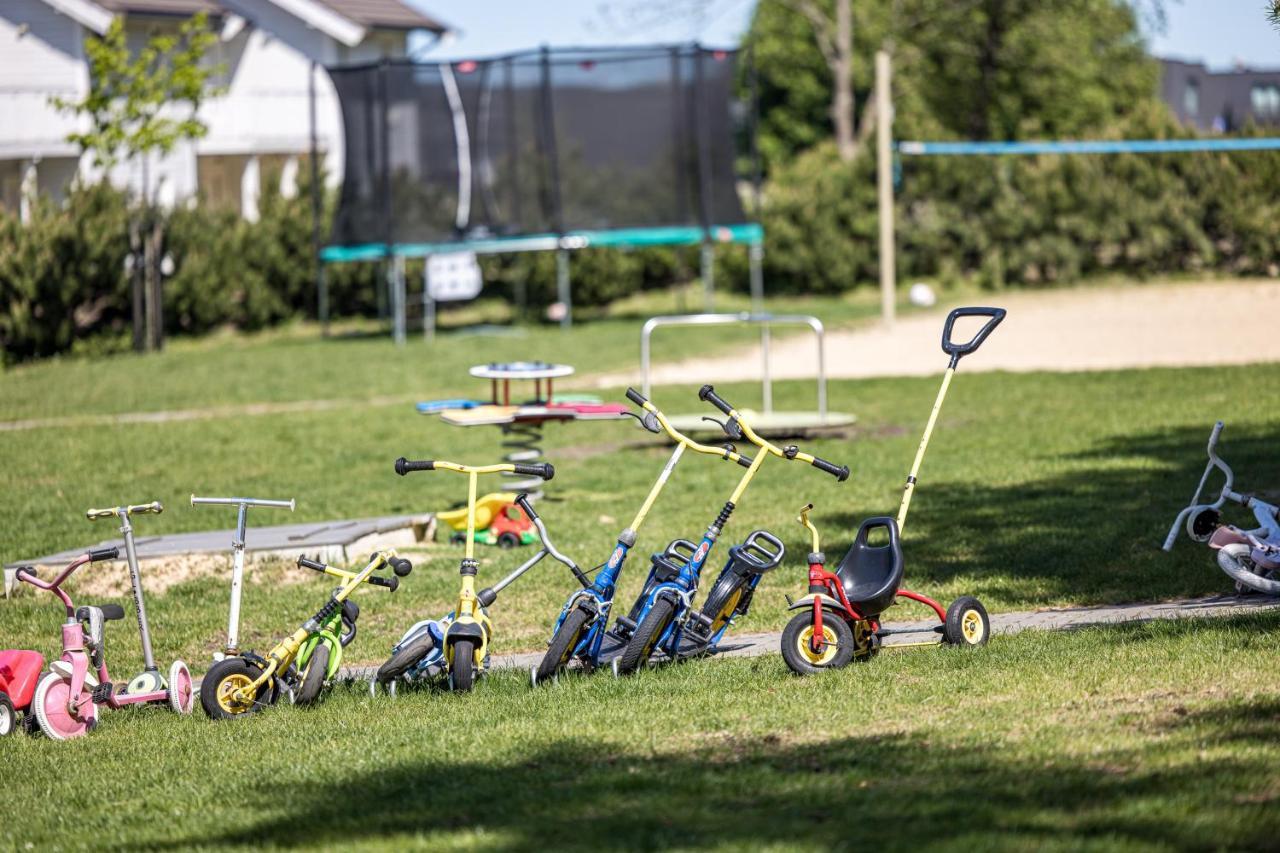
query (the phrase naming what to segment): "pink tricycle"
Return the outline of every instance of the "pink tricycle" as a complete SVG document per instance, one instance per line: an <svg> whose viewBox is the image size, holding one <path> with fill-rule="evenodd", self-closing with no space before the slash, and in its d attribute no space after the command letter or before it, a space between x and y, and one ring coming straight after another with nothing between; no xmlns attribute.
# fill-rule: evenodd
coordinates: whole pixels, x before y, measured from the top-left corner
<svg viewBox="0 0 1280 853"><path fill-rule="evenodd" d="M136 704L166 704L178 713L187 714L192 711L194 694L192 679L186 664L179 659L170 666L167 683L160 675L154 661L130 518L133 514L162 512L161 503L117 507L106 510L89 510L88 518L120 517L143 653L145 669L119 691L111 681L105 659L104 624L124 617L124 609L116 604L76 607L62 586L69 576L87 563L118 558L120 549L113 547L88 552L72 561L53 581L41 581L30 565L17 569L18 579L58 595L66 609L66 619L62 627L63 657L50 663L48 672L37 683L30 705L41 730L52 739L64 740L82 736L97 725L98 704L117 709Z"/></svg>

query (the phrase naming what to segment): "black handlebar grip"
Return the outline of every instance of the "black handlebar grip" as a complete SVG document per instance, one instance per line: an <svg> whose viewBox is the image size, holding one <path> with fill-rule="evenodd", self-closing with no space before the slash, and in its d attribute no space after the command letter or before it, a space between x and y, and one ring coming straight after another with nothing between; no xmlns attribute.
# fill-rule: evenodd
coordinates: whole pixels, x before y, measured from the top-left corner
<svg viewBox="0 0 1280 853"><path fill-rule="evenodd" d="M848 466L838 466L832 463L814 456L813 466L835 477L838 482L844 482L848 477L850 472Z"/></svg>
<svg viewBox="0 0 1280 853"><path fill-rule="evenodd" d="M514 473L539 477L545 481L553 479L555 471L553 465L549 463L538 463L534 464L522 463L514 463Z"/></svg>
<svg viewBox="0 0 1280 853"><path fill-rule="evenodd" d="M737 462L738 465L745 468L750 468L753 463L753 459L742 455L739 455Z"/></svg>
<svg viewBox="0 0 1280 853"><path fill-rule="evenodd" d="M637 405L643 408L648 401L645 397L634 389L629 387L626 392L627 398Z"/></svg>
<svg viewBox="0 0 1280 853"><path fill-rule="evenodd" d="M125 614L124 608L118 604L107 604L99 606L105 620L110 621L120 620L124 618Z"/></svg>
<svg viewBox="0 0 1280 853"><path fill-rule="evenodd" d="M434 461L430 460L415 461L411 461L401 456L395 463L395 470L397 474L403 476L412 471L428 471L434 469Z"/></svg>
<svg viewBox="0 0 1280 853"><path fill-rule="evenodd" d="M388 561L396 575L402 577L408 576L411 572L413 567L411 562L405 558L394 557Z"/></svg>
<svg viewBox="0 0 1280 853"><path fill-rule="evenodd" d="M326 569L325 565L301 556L297 561L298 567L306 568L323 573Z"/></svg>
<svg viewBox="0 0 1280 853"><path fill-rule="evenodd" d="M946 319L942 336L942 348L945 353L952 356L952 365L957 364L960 358L977 350L994 329L999 325L1007 313L1005 309L1001 308L971 306L958 308L951 311ZM989 317L988 321L968 343L958 344L950 341L955 321L959 318L968 316Z"/></svg>
<svg viewBox="0 0 1280 853"><path fill-rule="evenodd" d="M531 521L538 519L538 515L529 501L527 493L522 493L517 496L515 502L525 513Z"/></svg>
<svg viewBox="0 0 1280 853"><path fill-rule="evenodd" d="M398 589L399 581L397 577L386 578L374 575L371 575L367 580L369 584L387 588L392 593Z"/></svg>
<svg viewBox="0 0 1280 853"><path fill-rule="evenodd" d="M119 550L117 546L108 548L93 550L89 551L89 556L90 562L96 562L106 560L113 560L119 557Z"/></svg>
<svg viewBox="0 0 1280 853"><path fill-rule="evenodd" d="M733 409L729 404L716 394L713 385L703 385L698 394L700 400L710 403L726 415L730 415Z"/></svg>

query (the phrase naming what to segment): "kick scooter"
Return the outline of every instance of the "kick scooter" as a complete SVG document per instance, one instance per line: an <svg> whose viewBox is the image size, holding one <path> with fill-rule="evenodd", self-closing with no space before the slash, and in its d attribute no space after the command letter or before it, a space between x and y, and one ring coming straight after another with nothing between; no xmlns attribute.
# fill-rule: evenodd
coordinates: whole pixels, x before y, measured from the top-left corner
<svg viewBox="0 0 1280 853"><path fill-rule="evenodd" d="M516 503L535 524L543 547L496 585L476 591L475 580L479 565L474 556L474 532L478 477L485 474L512 473L552 480L555 468L549 463L508 463L483 466L468 466L441 460L410 461L402 457L395 462L396 473L402 476L415 471L445 470L468 475L467 526L464 555L459 568L461 586L457 603L453 611L441 619L420 622L411 627L393 649L391 657L380 667L375 680L394 692L397 678L415 682L447 677L448 686L455 691L467 691L472 688L476 677L488 670L492 623L487 611L501 591L548 555L567 566L584 586L589 583L576 564L556 549L549 537L545 526L525 494L518 495Z"/></svg>
<svg viewBox="0 0 1280 853"><path fill-rule="evenodd" d="M908 476L897 517L871 517L862 523L852 545L834 572L826 570L818 530L809 519L812 503L801 509L798 520L811 534L812 551L809 555L808 594L794 603L788 599L789 609L801 611L790 620L782 635L781 652L789 668L801 675L844 666L854 659L867 660L879 650L882 638L892 634L915 633L939 633L943 643L962 646L983 646L990 637L990 621L984 606L974 596L962 596L945 609L936 600L903 588L904 561L900 538L927 446L950 384L962 357L976 351L1007 314L1003 308L967 307L953 310L947 317L942 336L942 350L951 357ZM900 598L922 603L934 612L939 624L920 628L885 629L879 620L882 613ZM971 316L989 319L969 342L960 344L950 340L956 319ZM877 530L884 530L888 541L882 545L870 545L870 534Z"/></svg>
<svg viewBox="0 0 1280 853"><path fill-rule="evenodd" d="M167 683L155 666L130 516L164 511L160 502L87 511L88 519L120 517L145 667L124 689L116 691L105 660L104 623L125 618L123 608L118 605L76 607L62 586L69 576L87 563L119 558L118 547L91 551L71 562L52 582L41 581L31 566L20 567L17 572L19 580L54 593L61 601L67 615L62 627L62 658L50 663L49 670L38 682L31 703L39 726L51 739L64 740L82 736L96 726L98 704L117 709L136 704L166 704L177 713L187 714L192 710L194 693L192 679L186 663L176 659L169 668Z"/></svg>
<svg viewBox="0 0 1280 853"><path fill-rule="evenodd" d="M337 673L343 648L354 639L359 609L349 597L363 582L395 592L400 578L410 574L412 566L409 560L397 557L393 549L375 552L361 571L353 572L335 568L304 558L298 558L297 566L339 578L341 582L323 606L297 630L277 644L264 658L248 652L221 660L211 667L201 685L201 705L210 719L232 719L245 716L275 702L282 682L298 704L311 704L318 698L324 685ZM397 576L387 578L374 573L389 565Z"/></svg>
<svg viewBox="0 0 1280 853"><path fill-rule="evenodd" d="M645 587L629 615L616 620L614 632L624 643L614 665L615 674L629 674L648 662L652 655L660 650L670 659L714 653L718 642L736 616L744 614L762 574L779 565L785 553L781 541L764 530L755 531L740 545L730 550L730 556L701 612L694 609L693 602L702 569L710 551L764 460L771 456L808 463L843 482L850 475L847 466L840 466L801 451L796 446L778 447L757 434L741 414L716 394L712 385L704 385L698 397L716 407L729 418L721 425L732 440L747 439L759 449L729 498L696 547L686 540L673 541L662 555L655 555Z"/></svg>
<svg viewBox="0 0 1280 853"><path fill-rule="evenodd" d="M1280 595L1280 507L1266 502L1254 495L1234 491L1234 471L1219 457L1216 449L1224 424L1219 420L1212 429L1207 448L1209 460L1190 504L1176 517L1163 545L1163 550L1170 551L1175 542L1179 528L1184 526L1189 537L1196 542L1207 542L1211 548L1218 551L1217 560L1223 571L1234 580L1239 593L1255 592L1271 595ZM1221 509L1228 502L1236 503L1253 512L1259 526L1251 531L1221 522ZM1200 497L1214 468L1220 469L1225 478L1217 499L1210 504L1199 504Z"/></svg>
<svg viewBox="0 0 1280 853"><path fill-rule="evenodd" d="M731 447L717 447L700 444L675 430L661 411L634 389L627 389L626 396L644 411L643 417L637 416L644 428L655 434L667 433L675 442L675 448L630 525L619 534L616 545L607 562L598 567L594 580L572 594L560 612L546 653L540 664L531 670L531 683L535 685L551 680L575 658L592 669L599 664L609 616L618 581L629 552L637 540L637 533L686 449L703 454L717 456L749 468L753 460L739 454Z"/></svg>
<svg viewBox="0 0 1280 853"><path fill-rule="evenodd" d="M214 653L213 658L215 662L224 658L239 655L238 638L247 526L247 511L250 506L257 507L286 508L292 512L295 508L295 501L291 499L287 501L246 498L199 497L193 494L190 499L192 505L224 505L237 507L237 522L232 541L233 554L230 603L226 645L223 651Z"/></svg>

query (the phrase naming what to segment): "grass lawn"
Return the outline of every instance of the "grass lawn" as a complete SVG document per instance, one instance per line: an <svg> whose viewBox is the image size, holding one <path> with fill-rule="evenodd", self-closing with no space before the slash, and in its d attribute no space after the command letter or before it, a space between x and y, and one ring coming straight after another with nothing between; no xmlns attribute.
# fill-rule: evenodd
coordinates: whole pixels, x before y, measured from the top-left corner
<svg viewBox="0 0 1280 853"><path fill-rule="evenodd" d="M425 692L373 699L361 690L340 687L316 710L276 707L254 719L220 724L158 710L107 712L97 733L71 744L16 737L0 743L10 816L0 831L0 848L21 850L51 846L111 849L269 846L404 849L856 849L1105 850L1271 848L1280 832L1280 690L1276 684L1280 614L1263 614L1229 620L1148 624L997 638L984 650L890 650L871 662L804 681L789 675L779 657L698 661L617 681L607 676L562 678L558 685L531 691L522 673L502 672L467 697Z"/></svg>

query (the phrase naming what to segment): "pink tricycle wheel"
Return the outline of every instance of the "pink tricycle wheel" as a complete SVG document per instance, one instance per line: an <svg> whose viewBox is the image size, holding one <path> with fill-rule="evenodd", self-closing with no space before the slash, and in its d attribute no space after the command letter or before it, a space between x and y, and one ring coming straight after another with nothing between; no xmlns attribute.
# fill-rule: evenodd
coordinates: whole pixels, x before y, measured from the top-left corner
<svg viewBox="0 0 1280 853"><path fill-rule="evenodd" d="M44 675L37 686L32 702L32 706L41 729L50 739L67 740L84 735L96 726L98 710L88 689L82 689L77 701L78 714L74 715L68 711L67 704L70 693L70 683L57 673L49 672Z"/></svg>
<svg viewBox="0 0 1280 853"><path fill-rule="evenodd" d="M192 712L194 700L194 692L193 681L187 666L183 661L177 660L172 664L169 671L168 692L168 699L171 709L178 713L187 714Z"/></svg>

